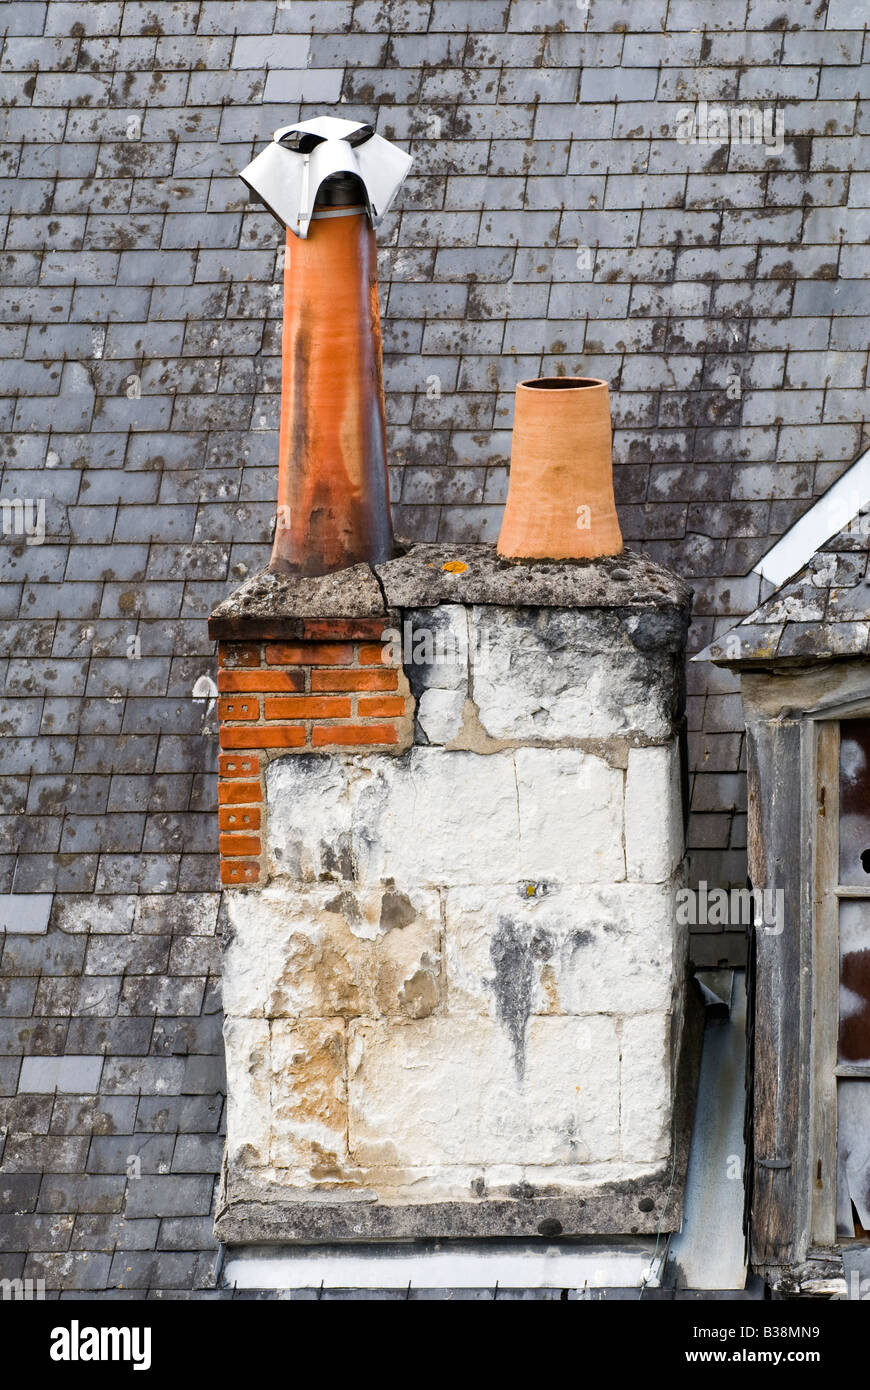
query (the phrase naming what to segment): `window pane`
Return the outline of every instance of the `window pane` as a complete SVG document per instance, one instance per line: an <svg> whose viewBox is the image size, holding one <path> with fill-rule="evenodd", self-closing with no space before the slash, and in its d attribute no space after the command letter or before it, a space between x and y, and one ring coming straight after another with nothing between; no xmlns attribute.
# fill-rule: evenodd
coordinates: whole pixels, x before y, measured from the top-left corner
<svg viewBox="0 0 870 1390"><path fill-rule="evenodd" d="M864 1231L870 1230L870 1080L841 1080L837 1084L838 1117L837 1235L843 1237L852 1237L856 1234L853 1221L853 1206Z"/></svg>
<svg viewBox="0 0 870 1390"><path fill-rule="evenodd" d="M840 764L839 877L842 885L870 885L870 719L841 721Z"/></svg>
<svg viewBox="0 0 870 1390"><path fill-rule="evenodd" d="M840 973L838 1063L870 1063L870 901L845 899L840 901L839 916L839 939Z"/></svg>

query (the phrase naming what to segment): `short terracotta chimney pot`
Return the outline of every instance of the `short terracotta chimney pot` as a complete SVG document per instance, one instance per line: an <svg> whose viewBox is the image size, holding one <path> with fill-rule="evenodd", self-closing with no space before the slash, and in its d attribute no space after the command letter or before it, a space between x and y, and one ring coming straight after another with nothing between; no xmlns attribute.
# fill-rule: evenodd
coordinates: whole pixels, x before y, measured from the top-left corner
<svg viewBox="0 0 870 1390"><path fill-rule="evenodd" d="M545 377L522 382L517 386L508 497L497 549L504 558L547 559L588 559L619 554L624 546L614 503L608 383L594 378Z"/></svg>

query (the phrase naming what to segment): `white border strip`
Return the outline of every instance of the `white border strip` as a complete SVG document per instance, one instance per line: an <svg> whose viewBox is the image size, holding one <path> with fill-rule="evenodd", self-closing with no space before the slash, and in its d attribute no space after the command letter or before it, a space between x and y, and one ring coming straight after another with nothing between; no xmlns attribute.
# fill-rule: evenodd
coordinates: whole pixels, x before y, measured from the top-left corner
<svg viewBox="0 0 870 1390"><path fill-rule="evenodd" d="M870 501L870 449L867 449L828 491L786 532L753 569L777 587L789 579L806 564L818 549L852 521Z"/></svg>
<svg viewBox="0 0 870 1390"><path fill-rule="evenodd" d="M411 1248L370 1247L366 1250L313 1247L298 1249L287 1247L268 1252L261 1248L244 1248L228 1251L222 1279L224 1285L241 1289L380 1289L413 1287L421 1289L518 1288L640 1288L642 1283L657 1288L665 1242L654 1261L652 1240L647 1249L601 1245L596 1247L539 1245L519 1248L515 1245L452 1246L449 1242L436 1249L422 1251Z"/></svg>

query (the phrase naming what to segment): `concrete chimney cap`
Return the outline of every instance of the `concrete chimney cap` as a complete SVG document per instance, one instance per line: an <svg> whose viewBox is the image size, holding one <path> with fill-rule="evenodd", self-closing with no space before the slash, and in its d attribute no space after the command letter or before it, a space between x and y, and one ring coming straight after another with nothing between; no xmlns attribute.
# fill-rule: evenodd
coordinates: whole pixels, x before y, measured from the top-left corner
<svg viewBox="0 0 870 1390"><path fill-rule="evenodd" d="M373 227L377 228L392 204L412 163L411 156L379 135L366 123L323 116L277 128L268 147L240 172L240 176L253 193L283 225L302 239L307 237L318 191L324 180L336 174L354 174L363 188L366 209Z"/></svg>

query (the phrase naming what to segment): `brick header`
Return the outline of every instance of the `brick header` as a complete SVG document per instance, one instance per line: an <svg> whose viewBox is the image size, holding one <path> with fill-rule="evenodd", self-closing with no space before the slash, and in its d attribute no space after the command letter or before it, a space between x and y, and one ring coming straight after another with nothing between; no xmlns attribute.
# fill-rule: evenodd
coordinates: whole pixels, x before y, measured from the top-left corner
<svg viewBox="0 0 870 1390"><path fill-rule="evenodd" d="M262 838L264 827L264 770L271 757L320 750L401 752L411 744L413 701L403 669L395 665L383 635L389 620L336 618L303 621L301 639L290 642L260 641L219 641L218 710L220 723L219 804L221 883L228 885L257 884L263 875Z"/></svg>

